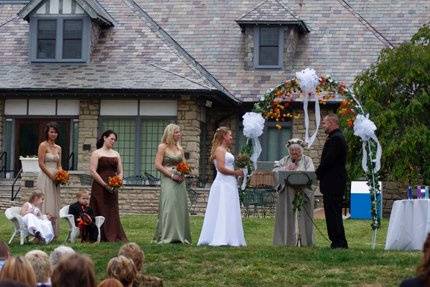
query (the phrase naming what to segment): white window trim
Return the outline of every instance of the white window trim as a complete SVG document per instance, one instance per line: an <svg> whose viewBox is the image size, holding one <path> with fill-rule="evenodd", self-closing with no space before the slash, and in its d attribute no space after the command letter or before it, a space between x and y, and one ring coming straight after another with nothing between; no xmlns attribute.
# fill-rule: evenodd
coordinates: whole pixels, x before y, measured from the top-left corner
<svg viewBox="0 0 430 287"><path fill-rule="evenodd" d="M31 62L62 62L71 63L76 62L80 63L89 61L89 56L91 37L91 23L89 17L85 15L57 15L53 16L39 15L30 17L30 56ZM75 19L83 19L82 51L82 57L79 59L62 59L63 41L63 26L64 20L72 20ZM55 59L41 59L37 58L37 31L38 33L37 24L38 20L57 20L56 43Z"/></svg>
<svg viewBox="0 0 430 287"><path fill-rule="evenodd" d="M282 28L283 27L270 27L273 29L277 29L279 32L279 37L278 42L279 40L278 59L278 65L261 65L260 66L259 61L260 33L260 28L264 26L256 26L254 29L254 52L255 50L254 57L254 67L260 69L282 69L283 65L284 49L284 32Z"/></svg>

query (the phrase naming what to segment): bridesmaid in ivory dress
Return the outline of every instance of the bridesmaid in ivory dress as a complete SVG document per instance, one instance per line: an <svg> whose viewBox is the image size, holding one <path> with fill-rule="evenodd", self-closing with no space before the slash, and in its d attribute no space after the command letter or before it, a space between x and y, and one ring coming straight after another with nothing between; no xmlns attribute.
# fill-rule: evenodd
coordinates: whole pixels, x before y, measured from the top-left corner
<svg viewBox="0 0 430 287"><path fill-rule="evenodd" d="M118 190L109 187L107 178L115 176L123 177L123 171L121 158L118 152L113 150L113 146L117 140L117 134L111 130L106 130L98 140L96 145L97 149L92 154L90 160L90 171L93 178L93 182L91 192L90 206L94 211L95 217L100 215L105 217L105 221L101 228L101 241L107 241L111 242L122 241L128 241L120 221L118 198Z"/></svg>
<svg viewBox="0 0 430 287"><path fill-rule="evenodd" d="M244 175L242 170L234 170L234 157L230 152L230 147L232 143L232 134L229 128L221 127L216 130L212 143L211 154L211 160L213 160L217 172L216 177L211 187L203 225L198 243L198 245L223 246L246 246L242 224L240 205L237 182L236 177Z"/></svg>
<svg viewBox="0 0 430 287"><path fill-rule="evenodd" d="M174 124L169 124L166 127L157 151L155 162L155 167L161 174L161 190L159 204L159 212L158 221L154 237L154 241L158 243L182 243L191 244L191 237L188 204L188 197L184 179L176 170L176 165L184 160L184 153L180 144L180 140L182 135L179 126Z"/></svg>
<svg viewBox="0 0 430 287"><path fill-rule="evenodd" d="M38 150L38 160L41 171L38 176L36 184L37 189L45 194L45 199L42 206L42 211L44 214L48 214L53 222L54 233L57 238L59 231L59 220L58 220L60 205L60 185L56 183L55 178L57 171L62 168L61 165L61 147L55 143L58 137L59 133L57 124L55 122L51 122L46 125L44 133L45 137L44 141L40 143Z"/></svg>

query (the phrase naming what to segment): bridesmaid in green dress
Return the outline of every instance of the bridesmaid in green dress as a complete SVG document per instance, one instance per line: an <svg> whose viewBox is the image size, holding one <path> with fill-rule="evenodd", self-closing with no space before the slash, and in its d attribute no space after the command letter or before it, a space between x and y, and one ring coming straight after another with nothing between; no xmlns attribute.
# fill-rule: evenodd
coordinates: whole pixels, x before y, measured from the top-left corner
<svg viewBox="0 0 430 287"><path fill-rule="evenodd" d="M176 170L176 165L180 162L184 160L184 152L179 142L182 135L179 126L174 124L169 124L165 129L160 144L159 144L155 160L155 167L161 174L161 191L159 205L159 213L157 226L154 239L158 243L182 243L191 244L191 238L187 192L184 179Z"/></svg>

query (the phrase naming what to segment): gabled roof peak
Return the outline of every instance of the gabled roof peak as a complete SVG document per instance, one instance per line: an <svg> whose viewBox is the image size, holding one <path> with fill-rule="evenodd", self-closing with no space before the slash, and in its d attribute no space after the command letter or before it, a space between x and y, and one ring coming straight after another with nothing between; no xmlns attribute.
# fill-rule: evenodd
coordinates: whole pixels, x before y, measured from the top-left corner
<svg viewBox="0 0 430 287"><path fill-rule="evenodd" d="M99 22L103 25L108 26L114 26L115 21L112 17L97 0L71 0L81 7L84 12L92 19ZM28 20L32 13L41 7L45 3L52 1L50 0L32 0L18 12L18 16L19 16L23 19Z"/></svg>
<svg viewBox="0 0 430 287"><path fill-rule="evenodd" d="M297 25L303 33L307 33L310 31L304 21L300 19L296 16L287 7L277 0L265 0L260 3L251 10L238 19L236 21L242 29L247 25L256 25L260 24L273 25Z"/></svg>

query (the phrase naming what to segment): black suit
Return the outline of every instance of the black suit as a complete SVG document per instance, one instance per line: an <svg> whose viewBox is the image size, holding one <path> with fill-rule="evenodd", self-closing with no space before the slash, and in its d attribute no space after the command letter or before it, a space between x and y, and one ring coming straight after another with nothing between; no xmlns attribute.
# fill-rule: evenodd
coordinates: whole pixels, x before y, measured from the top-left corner
<svg viewBox="0 0 430 287"><path fill-rule="evenodd" d="M83 213L87 213L91 218L92 219L92 223L84 226L80 231L81 231L81 240L82 242L87 241L93 242L97 241L98 231L97 227L95 224L95 217L93 209L90 207L85 207L83 206L78 202L75 203L69 206L69 214L73 214L75 219L75 222L76 226L79 226L79 222L78 220L83 217L82 216Z"/></svg>
<svg viewBox="0 0 430 287"><path fill-rule="evenodd" d="M345 139L342 133L339 129L334 129L328 136L323 148L320 164L316 171L317 176L320 181L320 190L323 195L325 215L328 235L331 242L331 248L348 248L343 225L342 212L342 206L343 196L345 192L347 177L345 165L346 164L347 146Z"/></svg>

